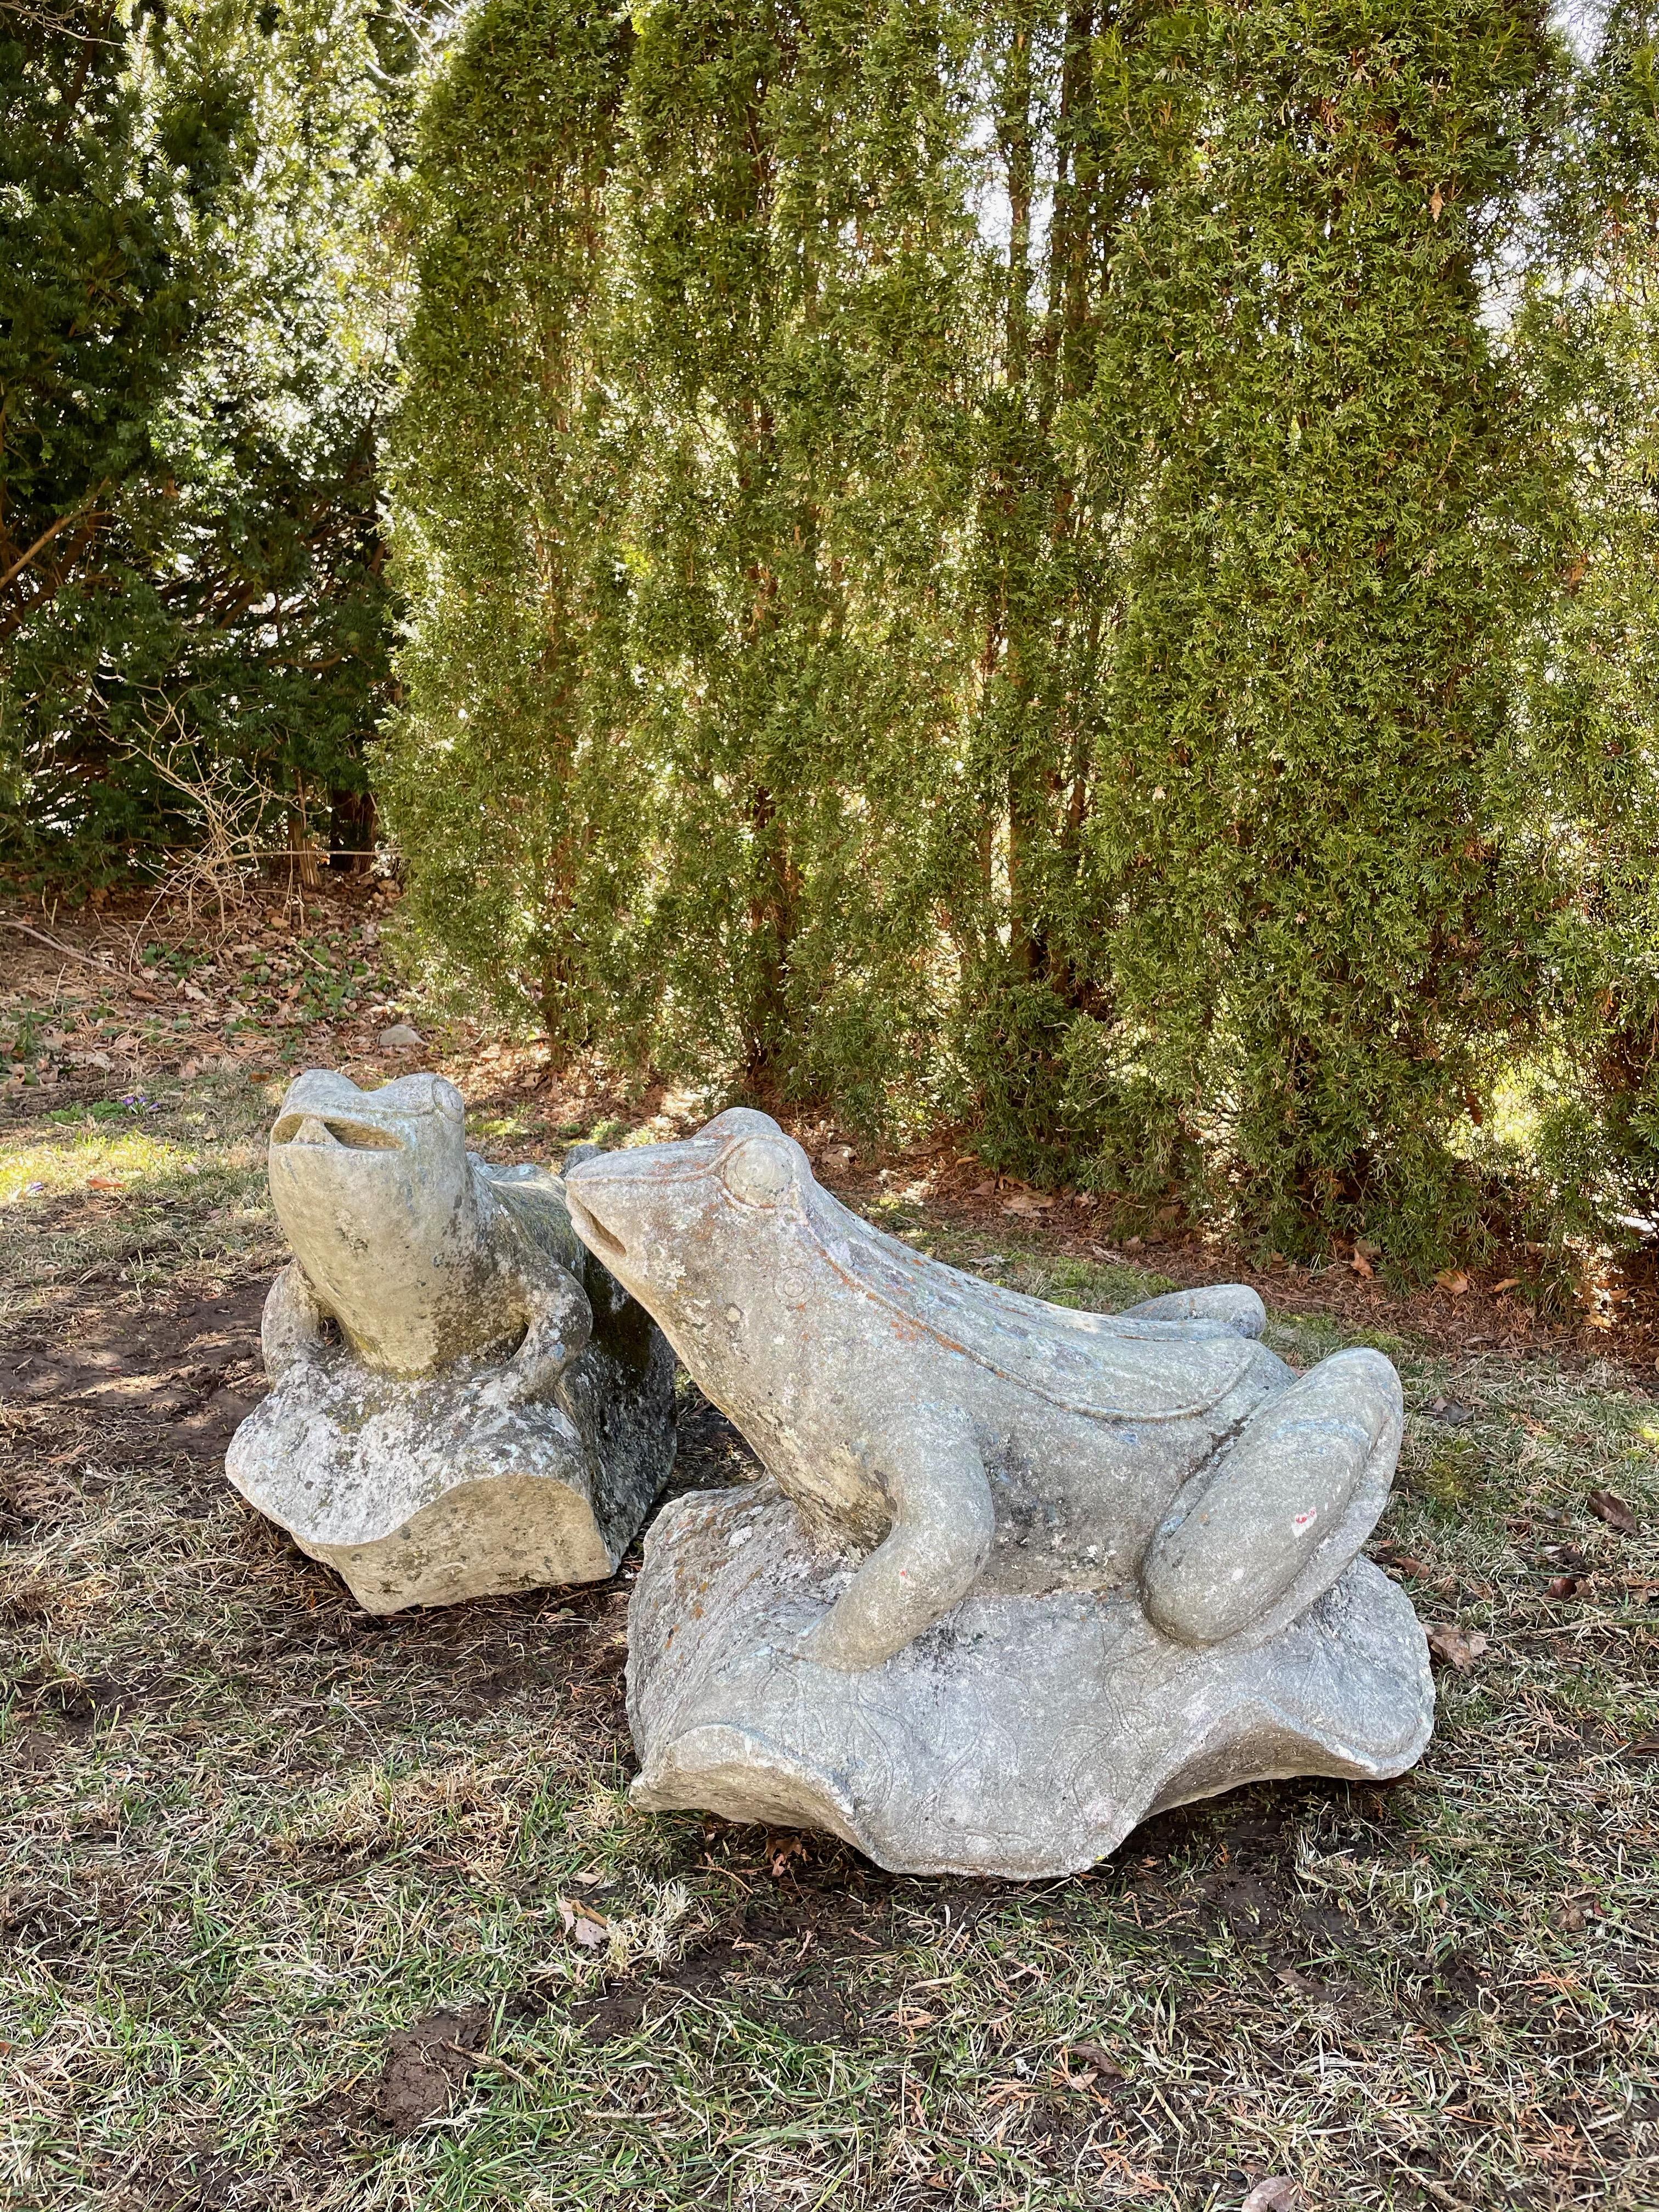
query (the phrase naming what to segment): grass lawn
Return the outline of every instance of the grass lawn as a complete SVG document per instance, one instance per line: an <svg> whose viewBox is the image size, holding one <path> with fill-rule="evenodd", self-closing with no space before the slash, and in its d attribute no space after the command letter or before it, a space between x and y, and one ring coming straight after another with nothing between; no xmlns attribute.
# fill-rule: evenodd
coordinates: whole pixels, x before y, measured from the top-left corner
<svg viewBox="0 0 1659 2212"><path fill-rule="evenodd" d="M229 1431L258 1390L258 1308L281 1249L263 1192L263 1139L277 1087L221 1065L149 1083L13 1091L0 1121L0 2197L21 2207L179 2208L771 2208L1238 2206L1264 2178L1294 2181L1254 2203L1328 2207L1659 2206L1659 1404L1626 1370L1564 1353L1466 1350L1384 1335L1413 1408L1399 1487L1373 1549L1448 1639L1436 1739L1416 1772L1385 1789L1314 1782L1257 1788L1152 1821L1086 1878L1030 1885L891 1878L832 1840L631 1812L622 1674L629 1582L377 1620L233 1493L219 1465ZM1023 1222L993 1237L965 1219L893 1198L889 1219L945 1256L1078 1304L1119 1304L1158 1281ZM741 1479L742 1447L692 1395L676 1487ZM1352 1336L1307 1311L1274 1322L1276 1348L1305 1363ZM1586 1499L1605 1490L1634 1509L1633 1534L1595 1516Z"/></svg>

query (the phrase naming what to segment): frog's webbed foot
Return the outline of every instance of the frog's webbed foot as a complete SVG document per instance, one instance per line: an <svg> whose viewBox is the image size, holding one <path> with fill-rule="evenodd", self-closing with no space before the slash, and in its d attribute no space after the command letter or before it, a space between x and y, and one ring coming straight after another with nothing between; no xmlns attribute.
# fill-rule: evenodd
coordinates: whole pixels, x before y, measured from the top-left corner
<svg viewBox="0 0 1659 2212"><path fill-rule="evenodd" d="M1191 1322L1205 1325L1196 1333L1210 1337L1217 1322L1245 1338L1260 1339L1265 1327L1266 1311L1260 1296L1247 1285L1219 1284L1176 1291L1151 1298L1128 1308L1116 1317L1121 1319L1135 1317L1175 1323Z"/></svg>
<svg viewBox="0 0 1659 2212"><path fill-rule="evenodd" d="M1298 1617L1347 1567L1376 1523L1389 1494L1403 1429L1403 1401L1398 1376L1382 1354L1363 1348L1334 1354L1261 1405L1227 1445L1184 1486L1153 1537L1140 1572L1147 1616L1165 1633L1189 1644L1210 1644L1249 1628L1266 1634Z"/></svg>
<svg viewBox="0 0 1659 2212"><path fill-rule="evenodd" d="M585 1348L592 1333L592 1311L587 1297L574 1279L561 1273L529 1288L526 1299L531 1316L526 1335L505 1369L507 1403L518 1406L547 1398L560 1376Z"/></svg>
<svg viewBox="0 0 1659 2212"><path fill-rule="evenodd" d="M884 1427L874 1455L894 1501L895 1513L890 1532L858 1570L851 1583L801 1647L803 1656L850 1673L879 1666L959 1602L977 1579L990 1553L994 1528L993 1502L984 1468L968 1416L956 1406L924 1403L905 1408Z"/></svg>

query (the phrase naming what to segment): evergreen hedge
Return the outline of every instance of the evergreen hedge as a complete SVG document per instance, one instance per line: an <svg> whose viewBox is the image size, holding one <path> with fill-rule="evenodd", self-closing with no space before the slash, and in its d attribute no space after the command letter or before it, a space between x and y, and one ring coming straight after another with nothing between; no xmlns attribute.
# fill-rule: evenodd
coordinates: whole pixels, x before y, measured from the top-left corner
<svg viewBox="0 0 1659 2212"><path fill-rule="evenodd" d="M428 101L404 217L419 264L393 494L410 632L380 774L431 954L554 1039L775 1102L822 1098L867 1123L961 1114L999 1163L1210 1213L1288 1253L1367 1232L1404 1264L1426 1264L1497 1226L1583 1227L1650 1191L1659 1152L1651 873L1651 578L1640 282L1650 264L1654 52L1643 11L1619 12L1595 68L1578 70L1540 5L1505 0L659 0L628 13L587 0L480 0Z"/></svg>

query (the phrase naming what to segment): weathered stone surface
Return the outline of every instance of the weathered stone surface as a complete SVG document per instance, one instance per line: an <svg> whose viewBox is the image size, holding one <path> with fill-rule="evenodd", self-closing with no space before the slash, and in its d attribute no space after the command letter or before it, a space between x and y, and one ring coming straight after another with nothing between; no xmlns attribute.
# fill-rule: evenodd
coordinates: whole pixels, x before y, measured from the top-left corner
<svg viewBox="0 0 1659 2212"><path fill-rule="evenodd" d="M849 1577L846 1564L813 1547L793 1506L769 1483L678 1498L653 1523L629 1614L629 1712L641 1769L631 1794L644 1809L705 1808L735 1820L820 1828L843 1837L892 1871L1039 1878L1091 1866L1149 1814L1252 1781L1309 1774L1382 1779L1413 1764L1428 1741L1434 1712L1422 1632L1407 1597L1378 1568L1359 1559L1287 1629L1199 1650L1159 1634L1128 1593L971 1595L881 1667L850 1676L805 1656L812 1631Z"/></svg>
<svg viewBox="0 0 1659 2212"><path fill-rule="evenodd" d="M766 1115L734 1109L689 1141L601 1156L571 1171L570 1217L586 1243L658 1318L696 1381L740 1429L775 1481L781 1519L742 1538L743 1574L711 1579L689 1504L653 1531L632 1645L641 1800L781 1818L780 1806L860 1837L887 1864L1018 1870L986 1838L1006 1831L1037 1871L1116 1835L1149 1808L1267 1772L1397 1772L1421 1752L1431 1703L1425 1648L1407 1603L1353 1560L1386 1501L1402 1431L1399 1379L1374 1352L1338 1353L1301 1377L1259 1343L1261 1301L1237 1285L1182 1293L1111 1317L1050 1306L931 1261L864 1224L817 1185L805 1156ZM940 1839L935 1802L968 1823L967 1801L880 1764L861 1764L869 1712L922 1697L929 1727L961 1747L976 1731L1024 1752L963 1765L991 1795L953 1846ZM1072 1754L1085 1736L1095 1747L1085 1802L1102 1808L1049 1845L1026 1791L1066 1804ZM701 1654L691 1688L680 1680L684 1652Z"/></svg>
<svg viewBox="0 0 1659 2212"><path fill-rule="evenodd" d="M291 1086L271 1133L270 1181L275 1205L297 1257L272 1285L261 1333L273 1389L233 1437L226 1469L237 1487L312 1555L337 1568L365 1607L379 1612L610 1575L667 1476L674 1452L673 1355L649 1316L573 1236L560 1179L532 1166L495 1170L466 1152L461 1094L440 1077L416 1074L368 1093L329 1071L308 1071Z"/></svg>

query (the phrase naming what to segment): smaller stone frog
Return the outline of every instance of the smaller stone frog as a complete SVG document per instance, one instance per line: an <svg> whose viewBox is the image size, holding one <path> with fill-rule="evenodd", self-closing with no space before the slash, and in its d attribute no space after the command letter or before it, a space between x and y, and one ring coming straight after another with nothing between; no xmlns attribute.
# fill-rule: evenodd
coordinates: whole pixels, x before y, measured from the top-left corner
<svg viewBox="0 0 1659 2212"><path fill-rule="evenodd" d="M269 1174L275 1209L295 1254L268 1296L261 1340L274 1389L237 1431L226 1461L232 1481L309 1553L338 1568L365 1606L377 1612L611 1574L672 1466L675 1437L672 1352L649 1316L574 1236L560 1178L535 1165L495 1169L467 1152L462 1094L437 1074L415 1074L368 1092L336 1071L310 1070L290 1085L270 1135Z"/></svg>
<svg viewBox="0 0 1659 2212"><path fill-rule="evenodd" d="M291 1085L270 1139L270 1184L277 1217L297 1256L274 1285L261 1333L268 1369L274 1374L321 1340L330 1321L367 1365L404 1378L430 1375L467 1356L503 1355L505 1395L519 1403L544 1396L590 1340L594 1316L582 1278L594 1272L572 1230L559 1179L533 1165L495 1169L466 1150L464 1101L457 1087L434 1073L410 1075L368 1093L332 1070L307 1071Z"/></svg>

